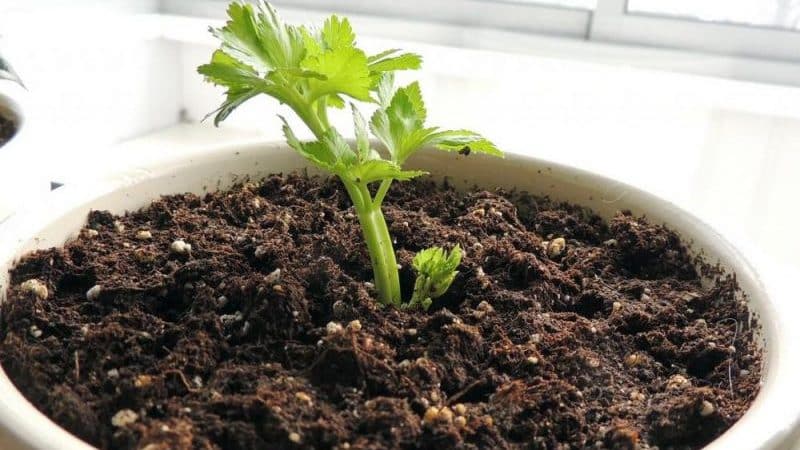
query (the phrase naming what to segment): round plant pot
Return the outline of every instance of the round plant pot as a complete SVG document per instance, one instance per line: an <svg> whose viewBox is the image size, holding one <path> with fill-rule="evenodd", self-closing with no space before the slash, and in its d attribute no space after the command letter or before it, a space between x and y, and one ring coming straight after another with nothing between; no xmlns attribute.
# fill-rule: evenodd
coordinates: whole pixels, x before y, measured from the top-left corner
<svg viewBox="0 0 800 450"><path fill-rule="evenodd" d="M759 270L759 266L744 257L740 249L701 221L670 203L630 186L580 170L532 158L510 155L502 160L473 155L468 157L431 151L420 153L410 162L411 166L423 167L439 178L447 175L451 184L458 187L515 188L590 207L607 220L618 210L629 209L655 223L664 223L682 236L693 254L702 254L707 262L718 263L726 270L735 273L742 291L761 327L759 335L764 352L763 387L748 412L730 429L706 448L721 450L790 450L796 438L793 434L800 417L797 382L800 378L800 353L791 347L797 344L786 307L794 298L782 298ZM52 193L44 201L14 215L0 227L0 300L5 300L9 268L25 253L62 244L77 235L90 210L107 210L116 214L146 206L161 195L189 192L200 194L209 190L224 189L246 178L256 179L274 173L305 169L315 172L304 159L281 143L253 143L208 149L191 155L164 160L150 167L140 167L120 175L114 183L78 187L69 186ZM0 370L0 448L8 450L35 449L86 449L91 447L63 430L34 408L16 389L4 373Z"/></svg>

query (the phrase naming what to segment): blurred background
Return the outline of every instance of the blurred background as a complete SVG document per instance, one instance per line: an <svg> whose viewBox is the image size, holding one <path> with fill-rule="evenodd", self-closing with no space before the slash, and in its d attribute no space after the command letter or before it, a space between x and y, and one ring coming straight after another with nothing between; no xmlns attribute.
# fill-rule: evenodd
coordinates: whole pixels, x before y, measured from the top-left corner
<svg viewBox="0 0 800 450"><path fill-rule="evenodd" d="M420 53L426 59L420 77L432 121L443 126L473 128L492 138L506 151L528 154L576 166L620 179L678 203L765 255L778 272L800 274L799 206L800 182L800 0L299 0L274 2L287 21L311 23L334 11L351 16L362 46L368 50L398 47ZM245 105L217 130L201 119L221 100L221 91L204 83L194 68L208 59L215 45L206 29L222 22L227 0L1 0L0 5L0 53L10 61L27 87L25 142L0 153L0 220L54 183L79 183L114 176L167 153L190 152L215 144L256 139L280 139L276 103L264 98Z"/></svg>

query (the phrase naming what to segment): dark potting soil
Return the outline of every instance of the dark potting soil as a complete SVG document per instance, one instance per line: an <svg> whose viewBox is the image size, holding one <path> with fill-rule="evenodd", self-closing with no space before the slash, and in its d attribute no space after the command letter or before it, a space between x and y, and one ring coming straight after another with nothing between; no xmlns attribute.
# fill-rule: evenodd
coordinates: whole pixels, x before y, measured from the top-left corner
<svg viewBox="0 0 800 450"><path fill-rule="evenodd" d="M13 122L0 115L0 148L11 139L15 133L16 128Z"/></svg>
<svg viewBox="0 0 800 450"><path fill-rule="evenodd" d="M396 243L404 293L413 284L412 253L427 246L460 244L466 251L460 272L449 292L424 313L381 307L375 300L368 257L351 204L337 181L277 176L217 194L166 196L144 210L121 217L94 211L80 237L62 247L30 254L13 269L9 300L2 305L0 361L13 382L34 405L70 432L104 449L527 449L632 448L695 449L718 437L743 414L759 390L760 359L747 309L733 279L722 276L704 288L676 234L623 212L607 223L582 208L523 195L481 191L461 193L427 182L395 184L384 210Z"/></svg>

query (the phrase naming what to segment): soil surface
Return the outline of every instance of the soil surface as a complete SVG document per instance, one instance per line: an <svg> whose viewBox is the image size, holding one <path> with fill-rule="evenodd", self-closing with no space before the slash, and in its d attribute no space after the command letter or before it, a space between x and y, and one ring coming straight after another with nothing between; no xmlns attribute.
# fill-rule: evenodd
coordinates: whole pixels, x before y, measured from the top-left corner
<svg viewBox="0 0 800 450"><path fill-rule="evenodd" d="M13 135L15 134L16 128L13 122L0 115L0 147L10 140Z"/></svg>
<svg viewBox="0 0 800 450"><path fill-rule="evenodd" d="M720 435L742 415L758 392L761 362L749 314L733 279L721 276L705 288L675 233L623 212L607 224L583 208L514 193L477 191L462 193L424 181L394 185L384 208L396 245L404 293L412 289L411 259L415 251L433 245L459 244L467 251L452 289L425 313L382 308L375 300L368 257L350 202L337 181L292 175L246 184L220 194L166 196L144 210L121 217L94 211L80 237L64 246L30 255L17 264L0 325L0 361L13 382L34 405L70 432L103 449L578 449L585 448L696 449Z"/></svg>

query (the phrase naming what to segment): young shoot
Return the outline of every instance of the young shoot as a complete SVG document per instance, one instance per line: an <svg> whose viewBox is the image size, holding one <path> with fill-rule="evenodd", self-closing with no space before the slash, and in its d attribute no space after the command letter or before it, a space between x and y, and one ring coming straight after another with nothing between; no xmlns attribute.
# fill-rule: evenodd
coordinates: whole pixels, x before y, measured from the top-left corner
<svg viewBox="0 0 800 450"><path fill-rule="evenodd" d="M215 126L226 119L231 112L250 99L262 94L272 97L290 108L313 133L314 140L300 141L282 116L283 132L289 145L314 165L337 176L341 181L354 205L371 260L376 287L381 303L403 306L396 258L381 206L393 180L405 181L427 173L423 171L403 169L403 165L409 157L422 148L431 147L447 151L468 151L502 156L502 152L492 143L475 132L464 130L444 130L426 125L426 110L419 85L415 82L399 88L394 83L394 71L420 69L421 56L392 49L370 56L356 46L355 35L348 20L335 15L328 18L320 29L284 24L270 4L260 1L257 5L235 2L228 6L228 22L221 28L210 30L222 45L212 55L210 62L199 67L198 71L210 82L225 88L225 100L213 113ZM461 249L439 255L435 248L421 251L420 262L417 284L424 286L418 295L416 289L411 304L423 306L446 291L455 276ZM344 109L346 100L351 102L355 139L352 145L328 122L330 108ZM364 118L354 102L362 102L378 106L369 121ZM380 152L371 142L370 133L385 147Z"/></svg>
<svg viewBox="0 0 800 450"><path fill-rule="evenodd" d="M420 307L425 310L429 308L433 300L444 294L449 288L458 273L457 268L461 262L462 254L460 246L458 244L449 252L439 247L428 248L417 253L413 259L413 266L418 274L416 280L411 300L403 307L414 308Z"/></svg>

